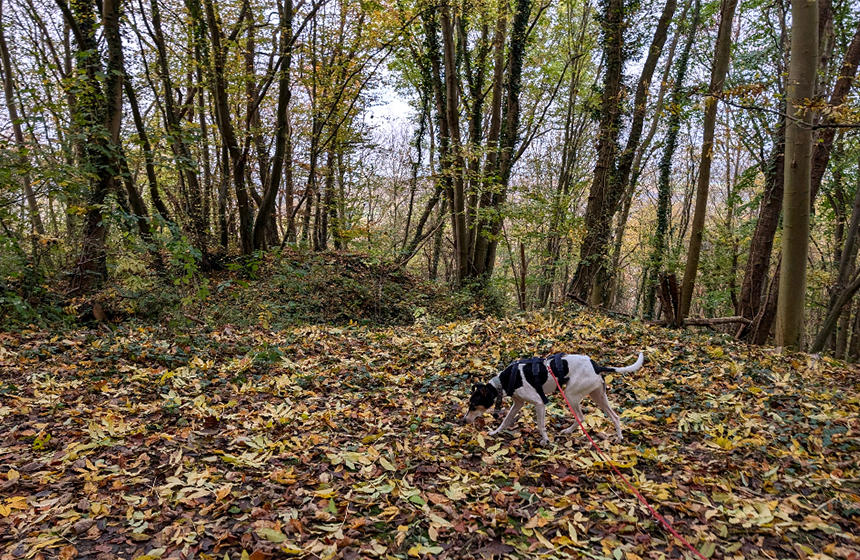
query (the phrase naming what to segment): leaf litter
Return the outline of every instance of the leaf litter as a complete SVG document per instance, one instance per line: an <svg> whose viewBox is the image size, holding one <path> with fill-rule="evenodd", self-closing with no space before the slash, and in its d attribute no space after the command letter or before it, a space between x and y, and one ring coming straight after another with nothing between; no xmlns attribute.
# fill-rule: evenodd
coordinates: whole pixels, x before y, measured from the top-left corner
<svg viewBox="0 0 860 560"><path fill-rule="evenodd" d="M707 558L860 559L860 494L857 369L829 359L740 345L720 336L657 329L585 312L572 316L526 316L401 327L305 326L276 331L226 326L179 335L163 327L126 324L103 330L0 332L0 558L246 559L283 558L569 558L630 559L691 557L625 489L580 433L568 436L558 433L573 420L561 401L553 396L547 413L551 445L542 447L529 409L511 431L495 439L486 433L503 411L480 427L459 425L470 385L487 379L513 358L557 351L584 353L607 365L624 365L641 349L647 356L645 367L634 375L607 375L610 398L622 418L626 441L615 444L609 423L589 400L584 403L588 427L615 463L660 513Z"/></svg>

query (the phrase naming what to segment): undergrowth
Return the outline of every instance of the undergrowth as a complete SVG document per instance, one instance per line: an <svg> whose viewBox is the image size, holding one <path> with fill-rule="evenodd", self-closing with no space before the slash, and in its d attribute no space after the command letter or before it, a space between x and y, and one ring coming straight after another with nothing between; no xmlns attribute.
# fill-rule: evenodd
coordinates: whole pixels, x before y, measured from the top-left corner
<svg viewBox="0 0 860 560"><path fill-rule="evenodd" d="M288 249L279 253L258 253L224 262L217 271L203 273L181 252L176 252L157 270L138 256L115 263L112 280L97 294L73 301L76 317L85 321L99 318L87 312L96 301L104 310L108 320L115 323L127 320L168 325L181 329L194 325L232 325L238 328L257 327L276 329L305 324L409 325L416 321L447 321L469 317L505 314L505 297L491 284L472 283L454 291L446 285L421 279L409 272L377 258L362 254L338 252L311 252Z"/></svg>

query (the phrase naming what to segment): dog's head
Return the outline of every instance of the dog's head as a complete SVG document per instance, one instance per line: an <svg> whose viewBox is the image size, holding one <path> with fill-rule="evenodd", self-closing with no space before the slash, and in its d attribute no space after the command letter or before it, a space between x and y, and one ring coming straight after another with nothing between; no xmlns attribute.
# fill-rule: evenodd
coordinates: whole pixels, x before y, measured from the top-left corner
<svg viewBox="0 0 860 560"><path fill-rule="evenodd" d="M471 423L482 414L489 409L495 404L497 407L501 405L501 394L492 384L478 384L473 387L469 400L469 405L468 410L463 419L465 423Z"/></svg>

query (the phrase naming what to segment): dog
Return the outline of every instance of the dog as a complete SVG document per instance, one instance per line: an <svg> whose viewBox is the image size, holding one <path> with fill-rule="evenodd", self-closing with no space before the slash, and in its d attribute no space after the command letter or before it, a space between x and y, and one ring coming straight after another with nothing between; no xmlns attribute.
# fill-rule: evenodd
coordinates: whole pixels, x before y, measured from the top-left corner
<svg viewBox="0 0 860 560"><path fill-rule="evenodd" d="M537 422L542 446L549 442L546 432L545 421L547 394L557 389L556 383L547 373L550 366L580 422L585 420L579 403L588 394L614 424L618 441L623 439L618 415L614 411L608 401L605 382L601 374L606 372L631 373L640 369L645 361L641 351L635 363L624 367L609 367L599 365L587 356L575 354L557 354L544 358L537 357L515 361L485 384L478 384L473 387L469 400L469 408L462 420L468 425L494 405L499 409L505 394L513 398L513 405L498 428L488 433L493 436L512 426L524 405L530 403L535 405ZM575 423L561 432L568 435L579 425Z"/></svg>

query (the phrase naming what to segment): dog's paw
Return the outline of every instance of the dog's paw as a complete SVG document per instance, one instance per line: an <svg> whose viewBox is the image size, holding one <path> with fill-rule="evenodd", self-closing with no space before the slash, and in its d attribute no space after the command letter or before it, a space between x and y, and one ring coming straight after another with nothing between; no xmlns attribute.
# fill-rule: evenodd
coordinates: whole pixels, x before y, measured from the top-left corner
<svg viewBox="0 0 860 560"><path fill-rule="evenodd" d="M540 445L543 446L547 446L550 444L550 440L548 438L544 438L540 440Z"/></svg>
<svg viewBox="0 0 860 560"><path fill-rule="evenodd" d="M494 436L498 435L501 431L502 430L496 429L488 432L489 437L490 436Z"/></svg>

